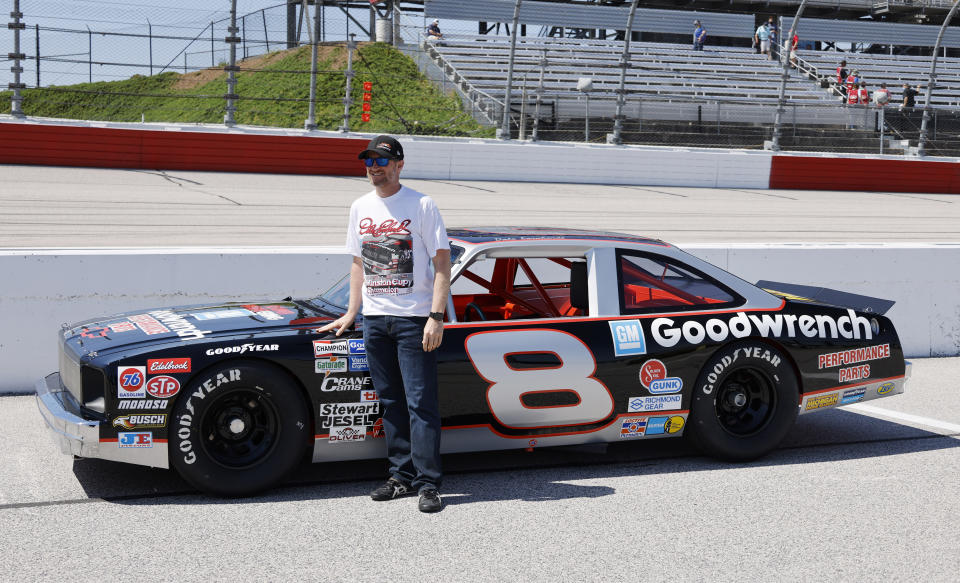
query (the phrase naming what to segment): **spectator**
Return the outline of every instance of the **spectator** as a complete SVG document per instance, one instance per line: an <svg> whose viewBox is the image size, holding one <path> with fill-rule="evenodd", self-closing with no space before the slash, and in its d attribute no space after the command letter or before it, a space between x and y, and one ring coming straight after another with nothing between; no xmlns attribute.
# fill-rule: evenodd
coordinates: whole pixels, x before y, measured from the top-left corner
<svg viewBox="0 0 960 583"><path fill-rule="evenodd" d="M768 23L763 23L756 29L754 37L754 43L758 50L757 52L769 56L769 51L770 45L769 41L770 31Z"/></svg>
<svg viewBox="0 0 960 583"><path fill-rule="evenodd" d="M840 93L843 100L846 101L847 93L845 83L847 77L849 73L846 67L847 61L842 59L837 69L837 77L836 82Z"/></svg>
<svg viewBox="0 0 960 583"><path fill-rule="evenodd" d="M426 35L428 40L439 40L443 38L442 34L439 27L439 20L435 19L427 28Z"/></svg>
<svg viewBox="0 0 960 583"><path fill-rule="evenodd" d="M915 98L918 93L915 89L911 87L909 83L903 83L903 100L901 108L911 108L915 107Z"/></svg>
<svg viewBox="0 0 960 583"><path fill-rule="evenodd" d="M870 97L866 82L860 82L859 87L858 96L859 104L861 105L868 106L870 102Z"/></svg>
<svg viewBox="0 0 960 583"><path fill-rule="evenodd" d="M858 99L857 91L856 89L858 82L856 76L856 71L849 73L845 80L846 84L845 88L846 100L847 104L855 104ZM855 100L852 102L850 101L851 97Z"/></svg>
<svg viewBox="0 0 960 583"><path fill-rule="evenodd" d="M881 83L880 88L874 92L874 101L879 107L883 107L889 102L890 98L890 94L885 83Z"/></svg>
<svg viewBox="0 0 960 583"><path fill-rule="evenodd" d="M769 38L770 48L770 60L775 60L778 52L778 43L777 45L778 30L774 18L770 17L768 21L768 28L770 32Z"/></svg>
<svg viewBox="0 0 960 583"><path fill-rule="evenodd" d="M706 36L706 32L704 28L699 20L694 20L695 29L693 36L693 50L698 51L702 51L704 43Z"/></svg>
<svg viewBox="0 0 960 583"><path fill-rule="evenodd" d="M793 41L785 40L784 44L784 48L785 52L789 52L790 63L791 67L796 68L797 48L799 40L798 35L795 31L792 40Z"/></svg>

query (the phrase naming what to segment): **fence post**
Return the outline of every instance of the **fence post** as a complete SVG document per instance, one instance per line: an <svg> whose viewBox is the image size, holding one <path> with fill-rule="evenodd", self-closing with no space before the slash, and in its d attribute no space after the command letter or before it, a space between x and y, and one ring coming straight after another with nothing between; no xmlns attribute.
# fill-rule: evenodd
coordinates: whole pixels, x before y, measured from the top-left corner
<svg viewBox="0 0 960 583"><path fill-rule="evenodd" d="M955 0L940 29L935 46L933 50L928 83L926 89L926 96L920 133L918 144L917 155L921 157L925 155L925 147L927 136L927 128L930 116L932 90L935 84L936 73L937 53L940 46L941 46L944 34L954 15L960 5L960 1Z"/></svg>
<svg viewBox="0 0 960 583"><path fill-rule="evenodd" d="M508 63L508 69L505 89L503 119L499 137L504 140L510 140L510 133L509 118L512 95L512 86L518 24L519 16L522 0L514 0L516 1L512 24L511 39Z"/></svg>
<svg viewBox="0 0 960 583"><path fill-rule="evenodd" d="M215 58L215 51L214 28L214 23L215 22L211 21L210 25L211 37L210 35L211 49L211 68L216 67Z"/></svg>
<svg viewBox="0 0 960 583"><path fill-rule="evenodd" d="M19 9L19 0L14 0L13 6L13 10L10 14L14 21L8 24L8 28L12 29L14 34L14 51L12 55L14 65L10 68L14 74L14 78L13 82L8 84L8 88L13 89L13 95L11 99L11 114L15 117L21 118L25 117L22 108L22 99L21 90L25 88L25 84L21 82L20 76L23 69L21 65L21 60L26 56L20 52L20 31L25 29L25 23L20 21L23 15Z"/></svg>
<svg viewBox="0 0 960 583"><path fill-rule="evenodd" d="M614 118L614 127L613 134L608 136L607 142L619 145L623 143L621 137L623 125L623 111L626 99L625 85L626 75L626 71L629 66L630 56L629 50L632 34L632 28L636 10L640 0L635 0L632 4L628 18L624 41L623 52L621 56L619 64L620 70L620 82L617 91L617 95L616 112Z"/></svg>
<svg viewBox="0 0 960 583"><path fill-rule="evenodd" d="M265 8L261 12L263 23L264 32L266 45L266 52L270 53L269 36L266 23Z"/></svg>
<svg viewBox="0 0 960 583"><path fill-rule="evenodd" d="M88 31L88 82L92 83L92 32L87 24L86 28Z"/></svg>
<svg viewBox="0 0 960 583"><path fill-rule="evenodd" d="M782 116L785 108L786 94L786 85L789 78L790 58L793 51L792 44L792 39L796 32L797 26L806 4L807 0L802 0L794 18L792 22L791 29L785 38L787 42L785 51L780 51L782 66L782 74L781 83L778 96L778 104L775 116L771 148L774 151L780 151L780 140ZM784 39L778 39L779 44Z"/></svg>
<svg viewBox="0 0 960 583"><path fill-rule="evenodd" d="M352 104L351 94L352 80L354 73L352 65L352 53L356 44L354 40L356 34L352 33L348 36L347 47L347 69L345 72L345 78L346 86L345 90L343 123L339 130L345 133L350 131L349 124L350 107Z"/></svg>
<svg viewBox="0 0 960 583"><path fill-rule="evenodd" d="M317 67L319 38L320 9L319 4L315 4L314 25L311 30L309 23L309 14L306 15L308 33L312 44L311 51L311 67L309 93L309 106L308 117L304 125L305 129L311 131L317 128L315 119L316 103Z"/></svg>
<svg viewBox="0 0 960 583"><path fill-rule="evenodd" d="M153 77L153 63L152 40L152 24L148 17L147 22L148 22L149 56L150 76Z"/></svg>
<svg viewBox="0 0 960 583"><path fill-rule="evenodd" d="M38 23L35 27L35 51L36 73L36 86L38 89L41 85L40 60L40 42L39 27Z"/></svg>
<svg viewBox="0 0 960 583"><path fill-rule="evenodd" d="M227 80L226 111L224 119L224 124L230 128L236 124L235 118L236 104L238 97L236 90L236 72L239 68L236 64L236 49L241 40L236 34L240 31L236 25L236 8L237 0L231 0L230 24L227 30L229 35L224 40L229 46L229 64L223 68L228 72Z"/></svg>
<svg viewBox="0 0 960 583"><path fill-rule="evenodd" d="M539 63L540 73L538 85L536 93L535 110L531 141L536 142L539 138L538 133L541 110L541 106L543 90L544 76L547 66L546 49L543 49L541 59Z"/></svg>

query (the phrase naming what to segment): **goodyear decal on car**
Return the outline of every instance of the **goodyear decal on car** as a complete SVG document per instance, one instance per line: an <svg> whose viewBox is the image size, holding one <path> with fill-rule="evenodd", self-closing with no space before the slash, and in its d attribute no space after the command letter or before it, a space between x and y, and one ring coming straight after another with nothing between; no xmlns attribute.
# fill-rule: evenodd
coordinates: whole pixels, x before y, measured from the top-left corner
<svg viewBox="0 0 960 583"><path fill-rule="evenodd" d="M844 405L849 404L861 401L865 394L865 388L856 389L844 391L841 399L839 404Z"/></svg>

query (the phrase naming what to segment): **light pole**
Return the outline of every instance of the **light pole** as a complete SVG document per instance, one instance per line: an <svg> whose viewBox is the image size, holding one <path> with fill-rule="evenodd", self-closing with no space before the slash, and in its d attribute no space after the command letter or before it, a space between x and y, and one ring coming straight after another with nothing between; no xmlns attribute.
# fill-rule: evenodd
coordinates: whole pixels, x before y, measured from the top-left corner
<svg viewBox="0 0 960 583"><path fill-rule="evenodd" d="M587 77L582 77L578 79L577 88L584 96L586 100L585 113L585 142L589 142L589 129L590 107L590 92L593 88L593 83L591 78Z"/></svg>

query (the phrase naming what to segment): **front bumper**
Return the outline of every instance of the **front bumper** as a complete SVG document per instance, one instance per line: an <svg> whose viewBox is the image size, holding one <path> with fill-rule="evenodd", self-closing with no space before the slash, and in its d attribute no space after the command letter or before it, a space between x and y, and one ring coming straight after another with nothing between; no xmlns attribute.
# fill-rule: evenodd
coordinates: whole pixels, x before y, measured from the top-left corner
<svg viewBox="0 0 960 583"><path fill-rule="evenodd" d="M85 458L96 458L161 468L169 468L167 439L153 439L155 433L151 432L151 444L145 448L135 448L123 447L115 437L100 438L101 421L84 419L79 414L79 406L74 398L62 385L59 373L53 373L38 381L35 385L38 408L49 430L63 453Z"/></svg>
<svg viewBox="0 0 960 583"><path fill-rule="evenodd" d="M77 456L94 458L99 457L99 430L100 422L85 419L72 412L80 410L74 398L61 384L59 373L53 373L37 381L35 385L37 402L41 414L47 426L63 453Z"/></svg>

